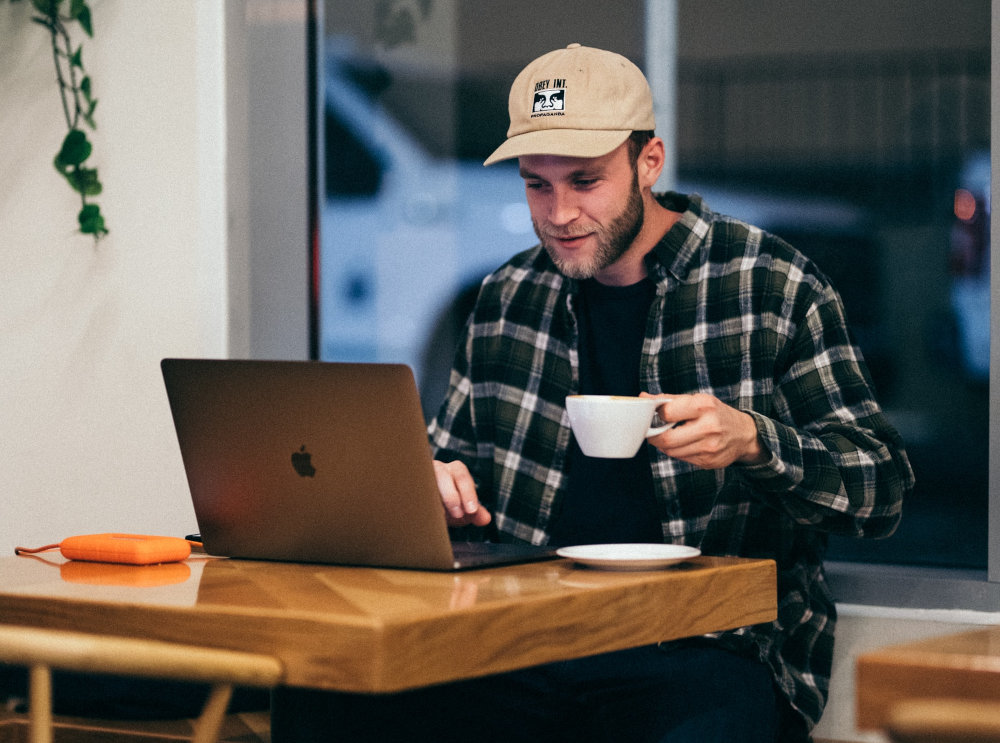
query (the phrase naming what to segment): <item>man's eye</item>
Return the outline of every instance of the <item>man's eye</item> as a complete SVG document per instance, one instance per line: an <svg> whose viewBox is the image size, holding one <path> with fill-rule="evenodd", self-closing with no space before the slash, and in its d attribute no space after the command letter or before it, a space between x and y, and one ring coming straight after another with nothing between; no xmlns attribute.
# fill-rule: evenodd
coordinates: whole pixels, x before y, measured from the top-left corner
<svg viewBox="0 0 1000 743"><path fill-rule="evenodd" d="M525 187L528 189L537 190L543 188L544 183L535 181L525 181Z"/></svg>
<svg viewBox="0 0 1000 743"><path fill-rule="evenodd" d="M595 178L581 178L574 181L574 185L579 188L589 188L597 184L599 179Z"/></svg>

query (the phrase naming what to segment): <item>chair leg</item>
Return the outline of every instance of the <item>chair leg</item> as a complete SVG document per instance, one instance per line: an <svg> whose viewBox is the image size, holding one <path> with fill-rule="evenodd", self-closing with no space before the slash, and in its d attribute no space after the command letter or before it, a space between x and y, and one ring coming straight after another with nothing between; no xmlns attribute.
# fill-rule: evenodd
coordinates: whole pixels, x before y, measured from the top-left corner
<svg viewBox="0 0 1000 743"><path fill-rule="evenodd" d="M217 740L234 689L231 684L218 683L212 686L209 695L202 712L195 722L192 743L213 743Z"/></svg>
<svg viewBox="0 0 1000 743"><path fill-rule="evenodd" d="M29 705L30 743L53 743L52 696L52 677L51 670L48 666L41 664L30 666L29 673Z"/></svg>

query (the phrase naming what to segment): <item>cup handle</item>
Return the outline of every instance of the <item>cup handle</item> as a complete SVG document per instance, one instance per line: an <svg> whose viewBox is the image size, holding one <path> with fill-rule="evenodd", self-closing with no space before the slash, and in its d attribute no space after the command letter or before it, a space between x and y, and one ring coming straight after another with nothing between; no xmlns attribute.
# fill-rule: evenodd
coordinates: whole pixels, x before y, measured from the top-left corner
<svg viewBox="0 0 1000 743"><path fill-rule="evenodd" d="M673 422L665 422L660 425L651 425L646 434L646 438L649 438L665 432L673 428L679 424L675 421ZM659 418L658 411L654 411L653 420L657 422L663 420Z"/></svg>
<svg viewBox="0 0 1000 743"><path fill-rule="evenodd" d="M648 429L646 436L648 438L658 435L671 429L677 426L677 422L669 422L659 426L653 426Z"/></svg>

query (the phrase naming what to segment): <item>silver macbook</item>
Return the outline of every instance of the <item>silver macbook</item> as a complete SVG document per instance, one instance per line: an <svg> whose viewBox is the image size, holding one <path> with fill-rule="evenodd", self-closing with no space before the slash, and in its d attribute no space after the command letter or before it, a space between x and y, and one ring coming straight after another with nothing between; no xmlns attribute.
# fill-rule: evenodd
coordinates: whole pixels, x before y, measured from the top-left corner
<svg viewBox="0 0 1000 743"><path fill-rule="evenodd" d="M518 545L451 541L436 484L428 439L413 374L407 365L321 362L163 359L161 367L202 541L208 554L241 558L440 570L453 570L553 558L555 549Z"/></svg>

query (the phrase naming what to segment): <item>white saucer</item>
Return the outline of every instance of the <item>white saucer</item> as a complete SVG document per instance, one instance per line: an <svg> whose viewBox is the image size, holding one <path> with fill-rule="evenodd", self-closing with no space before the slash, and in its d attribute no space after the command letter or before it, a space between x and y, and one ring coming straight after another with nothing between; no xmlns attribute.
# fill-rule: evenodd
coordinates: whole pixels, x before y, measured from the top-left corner
<svg viewBox="0 0 1000 743"><path fill-rule="evenodd" d="M611 570L646 570L663 568L700 555L698 548L683 545L650 543L639 543L635 544L611 544L585 545L561 548L556 551L558 555L589 567Z"/></svg>

